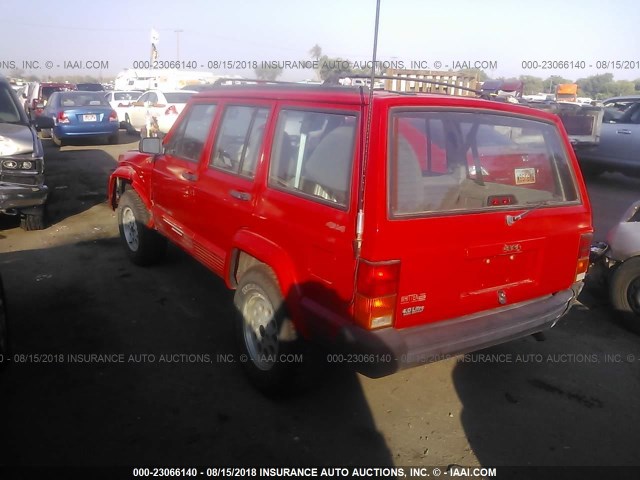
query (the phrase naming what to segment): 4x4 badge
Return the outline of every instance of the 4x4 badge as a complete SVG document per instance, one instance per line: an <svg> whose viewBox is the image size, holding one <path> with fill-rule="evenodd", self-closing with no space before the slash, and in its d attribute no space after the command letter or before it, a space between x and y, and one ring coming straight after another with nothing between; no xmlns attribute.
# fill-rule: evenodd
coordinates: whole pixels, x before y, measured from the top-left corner
<svg viewBox="0 0 640 480"><path fill-rule="evenodd" d="M500 290L496 293L498 294L498 299L499 303L503 305L507 303L507 298L506 294L504 290Z"/></svg>

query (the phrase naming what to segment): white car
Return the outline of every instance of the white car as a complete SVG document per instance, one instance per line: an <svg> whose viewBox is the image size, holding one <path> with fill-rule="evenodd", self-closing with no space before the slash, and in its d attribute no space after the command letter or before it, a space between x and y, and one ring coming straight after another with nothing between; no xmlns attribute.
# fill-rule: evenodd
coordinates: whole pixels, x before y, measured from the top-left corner
<svg viewBox="0 0 640 480"><path fill-rule="evenodd" d="M130 108L132 103L136 101L143 93L140 91L108 91L104 96L110 105L116 112L121 126L126 122L126 114Z"/></svg>
<svg viewBox="0 0 640 480"><path fill-rule="evenodd" d="M151 136L156 130L163 134L167 133L185 106L189 98L197 92L189 90L179 90L171 91L149 90L140 96L137 101L133 103L131 108L127 110L128 123L136 130L141 131L144 136Z"/></svg>

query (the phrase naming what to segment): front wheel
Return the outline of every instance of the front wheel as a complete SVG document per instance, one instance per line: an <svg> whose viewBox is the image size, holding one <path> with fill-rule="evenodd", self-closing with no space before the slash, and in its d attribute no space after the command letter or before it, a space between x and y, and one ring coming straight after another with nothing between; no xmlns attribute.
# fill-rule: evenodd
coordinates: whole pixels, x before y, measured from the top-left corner
<svg viewBox="0 0 640 480"><path fill-rule="evenodd" d="M167 246L167 240L155 231L147 227L150 217L149 212L137 193L132 190L126 190L122 196L118 205L118 223L121 240L130 259L133 263L143 266L150 265L159 261L165 253Z"/></svg>
<svg viewBox="0 0 640 480"><path fill-rule="evenodd" d="M616 310L622 313L622 317L627 327L640 335L640 258L634 257L623 262L614 272L611 280L610 293L611 303Z"/></svg>
<svg viewBox="0 0 640 480"><path fill-rule="evenodd" d="M26 231L33 231L40 230L44 229L46 225L45 216L45 206L30 208L28 213L21 213L21 228Z"/></svg>
<svg viewBox="0 0 640 480"><path fill-rule="evenodd" d="M287 314L277 281L272 271L265 267L255 267L242 276L234 297L234 304L236 312L236 338L240 355L240 361L251 383L266 394L276 394L283 393L291 388L295 378L295 374L299 366L295 363L302 359L295 329Z"/></svg>

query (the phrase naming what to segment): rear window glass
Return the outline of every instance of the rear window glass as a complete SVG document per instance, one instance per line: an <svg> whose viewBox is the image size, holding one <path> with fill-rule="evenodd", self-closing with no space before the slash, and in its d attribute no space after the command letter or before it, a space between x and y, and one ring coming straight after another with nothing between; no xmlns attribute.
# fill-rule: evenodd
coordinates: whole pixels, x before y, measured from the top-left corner
<svg viewBox="0 0 640 480"><path fill-rule="evenodd" d="M394 111L390 117L390 137L388 159L390 177L388 197L391 215L398 215L520 207L571 202L578 200L577 190L569 161L560 136L554 125L539 121L492 113L437 111Z"/></svg>
<svg viewBox="0 0 640 480"><path fill-rule="evenodd" d="M348 202L354 151L356 126L356 116L351 114L293 110L282 110L279 116L272 149L269 177L269 185L301 194L310 198L344 207Z"/></svg>
<svg viewBox="0 0 640 480"><path fill-rule="evenodd" d="M63 107L74 107L97 106L109 106L109 104L102 93L96 92L90 92L86 91L82 92L65 92L60 94L60 105Z"/></svg>

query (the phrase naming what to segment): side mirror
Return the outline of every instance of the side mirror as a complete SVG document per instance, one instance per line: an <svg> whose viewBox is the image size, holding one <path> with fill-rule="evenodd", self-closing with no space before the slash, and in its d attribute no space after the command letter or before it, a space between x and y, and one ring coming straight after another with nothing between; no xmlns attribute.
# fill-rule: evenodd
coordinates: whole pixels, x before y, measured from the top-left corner
<svg viewBox="0 0 640 480"><path fill-rule="evenodd" d="M145 137L140 140L139 147L139 152L143 153L154 154L163 154L162 139L155 137Z"/></svg>
<svg viewBox="0 0 640 480"><path fill-rule="evenodd" d="M55 123L53 119L53 118L43 115L41 115L36 117L33 123L38 131L42 129L50 129L55 127Z"/></svg>

